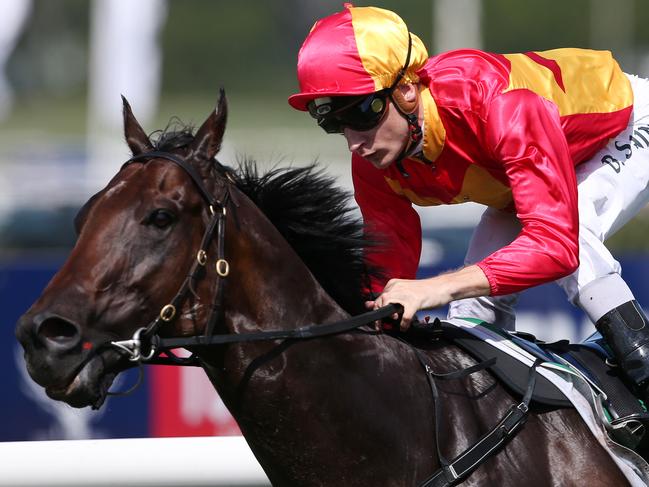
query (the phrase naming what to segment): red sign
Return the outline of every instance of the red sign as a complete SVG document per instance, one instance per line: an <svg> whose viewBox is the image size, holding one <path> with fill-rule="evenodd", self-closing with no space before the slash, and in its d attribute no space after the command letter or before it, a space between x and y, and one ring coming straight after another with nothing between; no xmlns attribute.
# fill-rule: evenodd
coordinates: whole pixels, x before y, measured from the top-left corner
<svg viewBox="0 0 649 487"><path fill-rule="evenodd" d="M158 366L151 369L150 374L152 387L150 405L151 435L155 437L205 436L224 436L241 435L240 430L203 370L198 367L182 367Z"/></svg>

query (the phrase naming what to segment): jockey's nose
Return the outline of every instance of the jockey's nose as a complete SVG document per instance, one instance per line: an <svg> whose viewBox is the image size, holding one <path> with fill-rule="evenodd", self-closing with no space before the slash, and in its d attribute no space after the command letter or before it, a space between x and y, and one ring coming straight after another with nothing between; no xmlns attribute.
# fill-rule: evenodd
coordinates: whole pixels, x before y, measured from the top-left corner
<svg viewBox="0 0 649 487"><path fill-rule="evenodd" d="M363 136L358 132L353 130L346 127L343 131L343 134L347 142L349 151L353 153L359 150L363 144Z"/></svg>
<svg viewBox="0 0 649 487"><path fill-rule="evenodd" d="M64 353L74 348L79 344L81 336L79 326L67 319L51 313L42 313L35 316L33 320L35 332L38 339L49 351L56 353Z"/></svg>

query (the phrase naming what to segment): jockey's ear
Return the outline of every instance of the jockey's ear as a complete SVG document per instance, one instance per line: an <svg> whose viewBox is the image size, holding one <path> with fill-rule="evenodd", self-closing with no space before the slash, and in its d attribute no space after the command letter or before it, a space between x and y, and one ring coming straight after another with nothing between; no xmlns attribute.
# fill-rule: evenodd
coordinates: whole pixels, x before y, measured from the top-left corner
<svg viewBox="0 0 649 487"><path fill-rule="evenodd" d="M220 150L227 120L227 103L224 90L221 88L217 108L210 115L197 132L190 146L190 156L194 161L199 163L207 161L211 163L215 156Z"/></svg>
<svg viewBox="0 0 649 487"><path fill-rule="evenodd" d="M144 152L152 151L153 147L150 140L133 114L130 105L124 96L122 94L123 108L124 130L125 139L134 157Z"/></svg>
<svg viewBox="0 0 649 487"><path fill-rule="evenodd" d="M419 96L418 84L406 83L396 86L392 93L392 99L399 107L406 114L414 113L418 106Z"/></svg>

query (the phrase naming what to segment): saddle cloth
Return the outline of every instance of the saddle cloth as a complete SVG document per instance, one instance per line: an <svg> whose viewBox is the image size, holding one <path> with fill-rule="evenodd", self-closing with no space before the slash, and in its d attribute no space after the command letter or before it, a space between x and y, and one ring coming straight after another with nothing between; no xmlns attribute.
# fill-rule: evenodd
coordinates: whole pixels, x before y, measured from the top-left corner
<svg viewBox="0 0 649 487"><path fill-rule="evenodd" d="M566 350L567 342L560 342L544 349L533 343L517 337L512 338L504 331L492 328L478 320L467 318L456 318L440 322L445 337L452 338L457 345L471 353L480 361L494 356L498 358L495 366L490 368L495 375L516 392L521 393L525 391L530 367L538 357L545 361L537 368L537 384L533 400L543 404L561 407L574 407L578 412L602 447L606 450L632 485L640 487L649 485L649 466L638 454L614 441L607 434L605 422L610 418L604 410L601 390L597 384L598 379L574 365L575 359L564 359L557 350ZM599 350L599 344L594 344L587 353L606 353L606 350ZM505 379L505 376L515 377Z"/></svg>
<svg viewBox="0 0 649 487"><path fill-rule="evenodd" d="M544 361L567 365L578 369L597 390L604 392L606 396L605 411L611 420L634 414L646 414L642 404L624 383L616 367L609 365L612 361L613 357L599 332L594 334L582 343L572 344L565 340L552 343L539 342L533 335L522 333L513 333L493 327L487 323L476 321L480 326L487 328L519 346L532 355ZM522 396L525 391L529 375L529 368L503 351L480 339L463 328L452 325L444 326L439 322L445 337L450 338L457 344L479 360L486 360L494 357L498 360L491 370L502 382L515 392ZM533 402L556 407L572 407L570 400L555 386L547 379L539 377L532 398Z"/></svg>

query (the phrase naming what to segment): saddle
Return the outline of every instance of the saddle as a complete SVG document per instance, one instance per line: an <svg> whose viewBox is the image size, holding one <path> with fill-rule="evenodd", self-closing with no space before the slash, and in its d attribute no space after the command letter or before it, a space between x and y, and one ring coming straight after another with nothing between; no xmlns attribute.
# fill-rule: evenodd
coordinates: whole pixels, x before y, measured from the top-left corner
<svg viewBox="0 0 649 487"><path fill-rule="evenodd" d="M570 343L566 340L550 343L542 342L529 333L511 332L494 328L485 323L480 324L484 326L516 344L537 359L562 364L568 363L578 370L591 383L591 387L604 393L600 396L609 433L618 442L631 448L636 448L645 435L646 429L645 425L649 427L649 414L642 400L634 395L631 388L624 380L605 341L599 333L594 334L581 343ZM519 396L523 396L529 379L530 367L491 344L454 325L436 320L432 325L416 324L416 333L423 331L434 334L438 338L442 337L452 342L480 361L496 358L495 364L488 368L506 387ZM571 403L555 385L537 371L537 380L532 397L532 403L554 407L573 407Z"/></svg>

